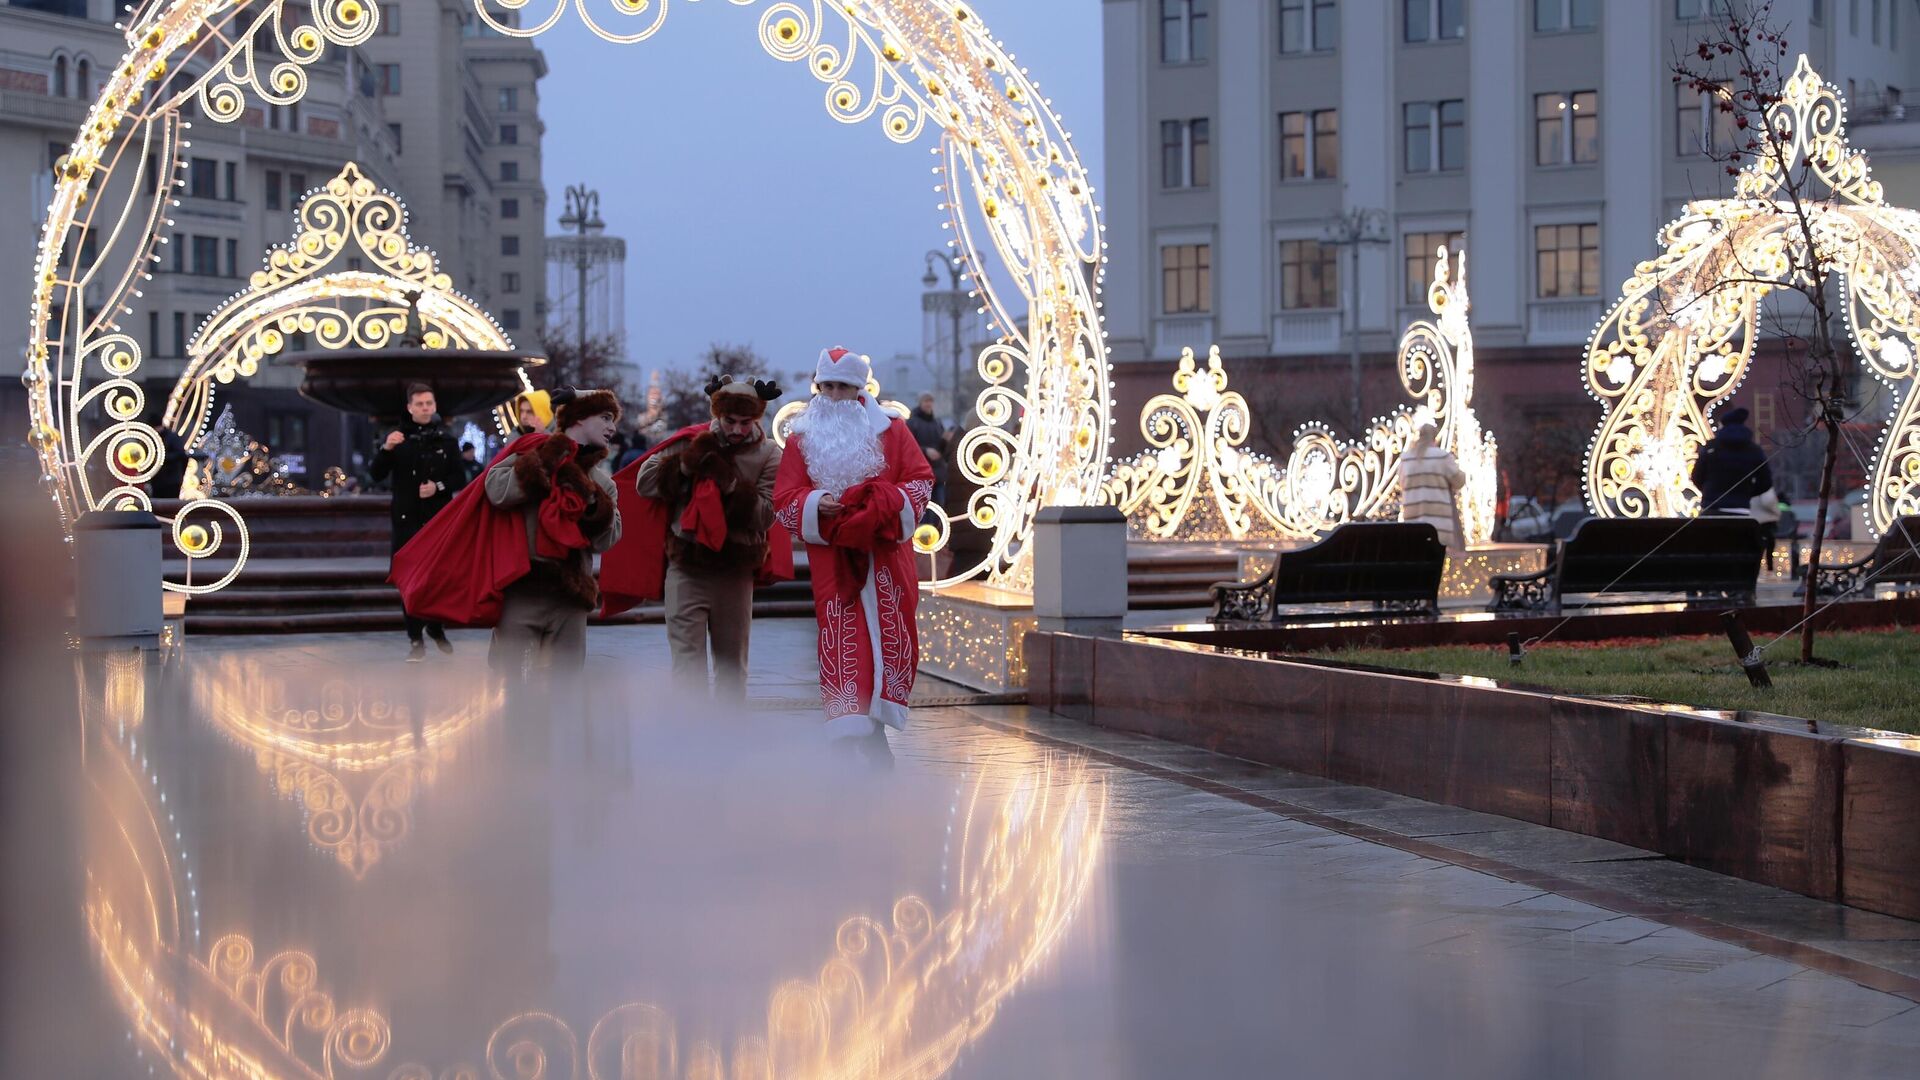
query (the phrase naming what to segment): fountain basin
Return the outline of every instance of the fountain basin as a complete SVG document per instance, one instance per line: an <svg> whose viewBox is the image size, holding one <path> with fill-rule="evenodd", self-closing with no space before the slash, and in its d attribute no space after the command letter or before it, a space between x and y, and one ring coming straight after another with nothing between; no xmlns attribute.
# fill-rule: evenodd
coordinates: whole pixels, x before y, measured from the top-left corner
<svg viewBox="0 0 1920 1080"><path fill-rule="evenodd" d="M405 413L405 388L412 383L425 383L434 389L440 415L447 417L476 414L504 403L523 390L521 371L545 364L543 355L512 350L430 349L404 346L379 349L310 350L278 356L273 363L301 367L305 373L299 392L309 399L350 413L369 416L382 423L396 423Z"/></svg>

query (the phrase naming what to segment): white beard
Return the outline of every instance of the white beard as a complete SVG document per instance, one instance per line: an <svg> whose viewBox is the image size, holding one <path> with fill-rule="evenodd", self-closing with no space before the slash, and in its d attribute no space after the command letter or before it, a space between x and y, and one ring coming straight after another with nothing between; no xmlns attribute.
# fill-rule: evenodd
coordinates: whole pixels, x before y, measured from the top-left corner
<svg viewBox="0 0 1920 1080"><path fill-rule="evenodd" d="M859 400L835 401L816 394L801 415L794 420L790 430L802 436L801 449L811 481L837 498L849 488L874 477L884 470L886 464L879 433L874 431L866 405Z"/></svg>

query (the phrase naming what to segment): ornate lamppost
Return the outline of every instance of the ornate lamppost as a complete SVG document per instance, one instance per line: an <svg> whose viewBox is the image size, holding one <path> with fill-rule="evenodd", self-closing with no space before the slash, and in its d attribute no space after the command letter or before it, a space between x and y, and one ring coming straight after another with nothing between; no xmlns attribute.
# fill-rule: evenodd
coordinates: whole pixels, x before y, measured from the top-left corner
<svg viewBox="0 0 1920 1080"><path fill-rule="evenodd" d="M1327 223L1321 243L1330 245L1347 247L1350 251L1347 297L1351 318L1349 345L1351 431L1358 433L1364 429L1365 419L1362 403L1360 328L1360 248L1363 243L1388 243L1387 218L1384 210L1355 207Z"/></svg>
<svg viewBox="0 0 1920 1080"><path fill-rule="evenodd" d="M568 186L565 191L565 211L559 221L561 228L578 232L581 238L576 254L575 264L578 275L577 306L577 364L584 364L587 348L587 282L591 260L585 238L603 231L605 226L598 212L598 192L580 184Z"/></svg>
<svg viewBox="0 0 1920 1080"><path fill-rule="evenodd" d="M929 250L926 255L926 270L921 281L927 291L923 296L923 312L944 311L950 315L952 335L951 350L951 406L954 427L960 429L966 405L961 375L963 364L962 320L965 306L969 301L968 291L961 286L961 261L939 250ZM936 259L944 264L949 276L949 290L937 290L939 279L933 267Z"/></svg>

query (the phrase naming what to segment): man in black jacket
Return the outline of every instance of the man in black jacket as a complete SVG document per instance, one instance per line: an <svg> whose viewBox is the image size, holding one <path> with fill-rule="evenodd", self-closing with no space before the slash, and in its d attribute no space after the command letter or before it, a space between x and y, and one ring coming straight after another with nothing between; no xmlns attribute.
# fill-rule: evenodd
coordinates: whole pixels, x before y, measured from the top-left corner
<svg viewBox="0 0 1920 1080"><path fill-rule="evenodd" d="M1751 499L1774 487L1766 453L1755 442L1750 428L1746 426L1749 411L1744 408L1733 408L1724 413L1715 436L1702 446L1691 470L1691 480L1701 492L1700 514L1749 514Z"/></svg>
<svg viewBox="0 0 1920 1080"><path fill-rule="evenodd" d="M433 389L417 382L406 388L408 419L388 435L369 466L375 482L391 479L392 551L399 551L469 480L456 439L440 424ZM406 614L406 630L410 643L408 662L419 662L426 656L423 635L431 637L442 652L453 652L440 624L427 622Z"/></svg>

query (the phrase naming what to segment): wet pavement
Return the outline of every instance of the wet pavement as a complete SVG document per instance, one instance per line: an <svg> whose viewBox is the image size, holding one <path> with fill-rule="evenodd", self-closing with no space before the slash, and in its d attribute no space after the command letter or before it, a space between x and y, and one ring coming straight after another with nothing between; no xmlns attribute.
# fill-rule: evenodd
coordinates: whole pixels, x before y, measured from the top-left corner
<svg viewBox="0 0 1920 1080"><path fill-rule="evenodd" d="M1773 894L1613 845L1290 774L998 706L929 705L896 741L897 767L881 772L822 748L814 722L811 627L788 619L758 627L748 710L730 715L664 693L665 639L659 626L594 629L588 679L539 694L500 686L484 672L484 635L455 634L456 654L406 666L400 635L195 640L165 669L111 656L45 672L50 710L8 752L6 1028L0 1032L0 1075L12 1076L505 1077L1302 1077L1907 1076L1920 1056L1914 925ZM1708 901L1775 922L1741 933L1680 917ZM922 698L950 702L961 692L923 681Z"/></svg>

